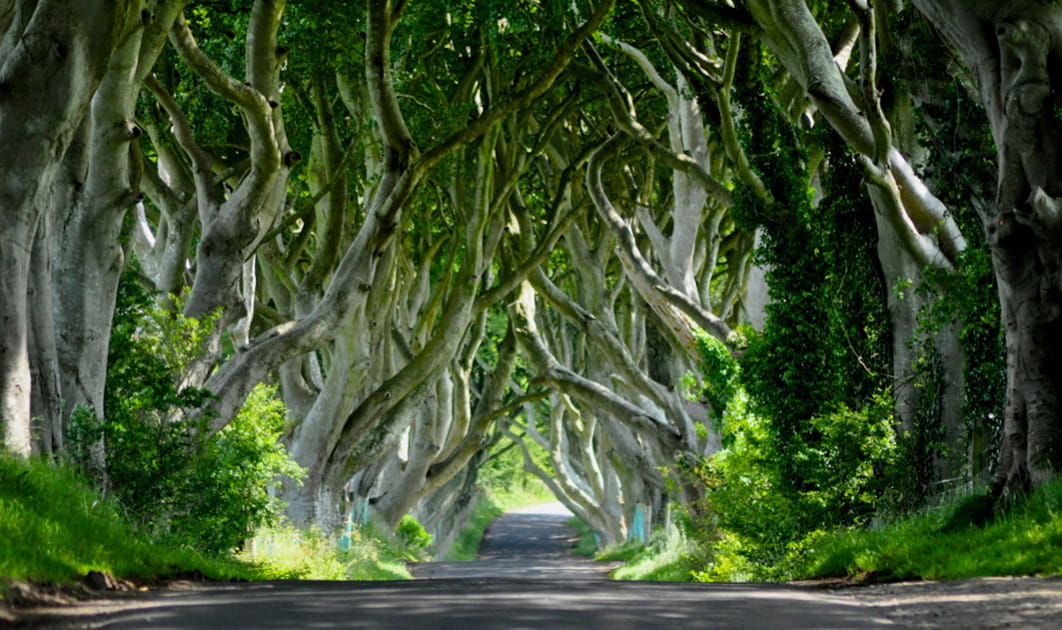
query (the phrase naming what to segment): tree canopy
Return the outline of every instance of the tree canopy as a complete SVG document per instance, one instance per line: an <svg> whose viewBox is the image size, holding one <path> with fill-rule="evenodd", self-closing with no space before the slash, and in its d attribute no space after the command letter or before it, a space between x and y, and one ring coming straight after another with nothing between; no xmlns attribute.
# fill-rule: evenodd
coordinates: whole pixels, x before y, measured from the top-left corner
<svg viewBox="0 0 1062 630"><path fill-rule="evenodd" d="M435 529L447 527L470 499L479 467L508 447L521 450L526 467L607 541L620 541L677 503L697 526L736 531L766 555L818 527L865 522L878 510L912 507L949 488L987 483L1003 502L1053 478L1062 467L1062 369L1055 360L1062 296L1058 243L1062 6L1043 2L715 0L453 0L429 3L377 0L351 5L322 0L222 2L132 0L67 3L40 0L0 6L0 209L0 323L0 404L5 450L78 460L116 494L129 490L130 435L172 435L177 449L223 458L244 446L268 459L289 454L304 472L280 485L289 518L331 529L362 502L392 527L413 510ZM277 392L286 420L255 425L286 448L237 441L239 418L276 416L263 391Z"/></svg>

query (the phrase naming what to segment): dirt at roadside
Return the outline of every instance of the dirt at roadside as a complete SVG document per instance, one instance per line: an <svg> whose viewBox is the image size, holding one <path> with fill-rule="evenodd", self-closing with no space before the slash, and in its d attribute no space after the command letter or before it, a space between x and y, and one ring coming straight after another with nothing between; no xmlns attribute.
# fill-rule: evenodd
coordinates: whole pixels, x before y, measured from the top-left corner
<svg viewBox="0 0 1062 630"><path fill-rule="evenodd" d="M143 596L160 589L180 589L192 584L209 582L206 577L198 573L178 574L164 578L134 579L118 579L108 573L91 570L86 576L75 582L61 584L0 578L0 628L27 628L46 627L51 619L66 617L66 612L91 606L98 601L121 601Z"/></svg>
<svg viewBox="0 0 1062 630"><path fill-rule="evenodd" d="M1015 628L1034 630L1056 630L1062 627L1062 577L1041 578L1031 577L992 577L950 581L931 581L909 582L829 589L832 594L855 600L885 616L902 628L950 628L967 630L982 629Z"/></svg>

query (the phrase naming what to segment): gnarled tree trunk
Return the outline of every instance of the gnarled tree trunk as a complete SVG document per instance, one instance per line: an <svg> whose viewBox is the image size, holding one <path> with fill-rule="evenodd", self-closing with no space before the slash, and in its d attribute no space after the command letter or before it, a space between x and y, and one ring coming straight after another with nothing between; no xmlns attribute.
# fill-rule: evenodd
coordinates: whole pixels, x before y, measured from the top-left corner
<svg viewBox="0 0 1062 630"><path fill-rule="evenodd" d="M89 0L73 3L45 0L34 3L26 2L6 3L0 41L0 153L5 159L4 175L0 180L0 270L0 389L0 422L3 426L3 445L6 450L27 456L31 448L30 415L31 385L28 345L28 283L34 234L53 200L55 179L66 152L87 111L128 16L138 16L144 2L103 0Z"/></svg>
<svg viewBox="0 0 1062 630"><path fill-rule="evenodd" d="M915 4L959 52L976 83L976 89L987 114L997 149L998 189L994 206L983 216L999 289L1007 354L1007 397L1003 439L993 491L1004 500L1045 482L1062 471L1062 364L1054 353L1062 346L1062 262L1058 245L1062 239L1062 125L1057 113L1062 105L1062 59L1062 6L1021 0L1004 1L915 0Z"/></svg>

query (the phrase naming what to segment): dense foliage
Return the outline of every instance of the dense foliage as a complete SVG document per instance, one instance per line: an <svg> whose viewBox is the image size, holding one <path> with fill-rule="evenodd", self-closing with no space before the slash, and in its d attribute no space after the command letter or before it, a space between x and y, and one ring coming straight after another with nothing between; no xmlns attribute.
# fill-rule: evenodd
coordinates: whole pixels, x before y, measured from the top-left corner
<svg viewBox="0 0 1062 630"><path fill-rule="evenodd" d="M285 426L285 409L274 387L258 386L233 422L215 435L209 435L207 417L195 413L208 391L180 386L180 374L198 355L210 329L197 320L182 317L157 307L151 294L141 289L136 275L130 272L121 283L109 366L106 419L98 420L89 408L76 413L70 431L72 457L87 467L92 449L101 439L106 448L106 484L128 517L156 538L210 553L224 553L237 548L261 526L274 523L282 509L269 490L283 477L298 479L301 473L278 440Z"/></svg>
<svg viewBox="0 0 1062 630"><path fill-rule="evenodd" d="M448 545L485 490L534 488L533 475L609 542L662 545L672 533L645 534L679 513L687 544L684 571L704 578L765 574L810 552L826 530L863 527L936 502L943 493L992 483L992 501L1045 483L1062 468L1060 375L1046 349L1058 346L1062 268L1052 247L1059 237L1060 96L1046 39L1014 35L1039 20L1062 29L1062 9L1046 3L969 1L983 28L955 41L966 25L940 0L904 3L660 0L447 0L443 2L98 2L84 0L75 19L1 20L0 54L34 81L10 80L0 106L0 144L15 155L0 185L4 211L0 316L0 421L7 450L76 462L142 530L178 545L223 554L285 512L298 527L317 528L306 544L373 520L421 556L430 545ZM85 73L40 72L14 41L65 41ZM114 38L80 32L90 16L114 26ZM977 87L998 84L1016 93L1007 101ZM17 134L55 128L45 142Z"/></svg>
<svg viewBox="0 0 1062 630"><path fill-rule="evenodd" d="M0 575L6 580L44 580L60 582L73 581L91 571L105 572L120 577L154 578L181 572L196 572L213 579L260 579L261 574L249 566L229 560L220 560L154 540L124 519L123 508L91 486L78 471L65 467L57 467L43 460L23 461L7 456L0 456L0 534L5 542L0 546ZM5 604L5 583L0 581L0 605Z"/></svg>
<svg viewBox="0 0 1062 630"><path fill-rule="evenodd" d="M683 470L709 489L687 529L705 542L729 537L726 544L750 562L770 566L811 531L866 522L879 508L884 508L896 458L896 438L888 389L889 358L883 281L875 265L876 228L853 160L828 129L812 134L796 131L775 100L766 80L769 70L754 51L736 90L744 111L743 135L746 151L755 158L775 201L768 208L748 192L741 195L739 213L747 230L763 229L758 259L766 269L771 298L765 330L748 336L748 346L740 361L740 393L722 416L723 451ZM826 196L817 199L809 181L809 160L827 160L820 186ZM719 369L708 363L703 372L714 375Z"/></svg>

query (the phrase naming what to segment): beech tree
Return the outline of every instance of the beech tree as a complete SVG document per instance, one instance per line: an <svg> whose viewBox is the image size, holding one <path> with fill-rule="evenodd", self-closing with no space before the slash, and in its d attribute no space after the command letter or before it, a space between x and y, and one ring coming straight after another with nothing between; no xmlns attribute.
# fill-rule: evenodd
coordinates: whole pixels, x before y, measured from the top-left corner
<svg viewBox="0 0 1062 630"><path fill-rule="evenodd" d="M135 113L136 97L165 45L168 31L182 8L181 3L169 3L143 11L140 24L114 51L75 142L64 158L62 176L58 181L54 215L63 219L47 221L38 233L38 251L64 252L52 261L35 264L37 287L51 287L50 300L39 300L33 304L33 320L46 324L38 329L34 348L36 416L42 425L42 450L59 454L71 414L78 406L90 410L98 418L102 418L108 347L119 277L128 257L119 239L125 219L142 197L137 141L143 132ZM102 474L102 460L94 464Z"/></svg>
<svg viewBox="0 0 1062 630"><path fill-rule="evenodd" d="M1060 343L1059 317L1062 312L1062 278L1057 246L1060 235L1059 209L1062 124L1059 119L1059 56L1062 49L1062 8L1053 3L1027 1L967 2L916 0L913 4L934 24L959 54L988 119L997 152L998 188L995 199L980 211L992 256L1002 309L1007 353L1007 396L1002 445L993 488L996 495L1007 499L1050 480L1062 469L1062 369L1052 352Z"/></svg>
<svg viewBox="0 0 1062 630"><path fill-rule="evenodd" d="M933 451L935 481L961 478L965 464L959 446L965 438L962 422L964 360L958 339L959 325L948 325L931 335L920 330L919 316L933 301L923 276L926 269L954 272L966 247L967 238L960 230L955 211L934 195L911 158L924 152L910 130L918 124L913 104L901 88L890 89L884 98L878 59L882 48L895 49L902 34L889 32L891 5L854 2L839 4L793 1L723 3L699 0L682 0L689 19L726 27L728 51L736 55L743 44L741 36L747 35L767 47L782 72L771 78L773 93L787 111L796 129L828 124L859 158L878 229L878 261L888 286L893 384L899 435L926 431L917 419L924 394L919 379L924 350L913 339L919 336L929 339L942 374L929 380L943 383L934 420L944 438ZM808 164L812 177L824 165ZM763 198L763 206L772 207L771 200ZM730 109L729 101L718 101Z"/></svg>
<svg viewBox="0 0 1062 630"><path fill-rule="evenodd" d="M491 446L513 439L530 470L608 541L623 541L645 512L656 517L672 499L696 509L707 490L673 473L679 459L705 460L721 449L732 373L724 373L741 355L756 234L739 212L805 220L828 198L842 145L862 171L867 231L877 227L877 261L845 261L875 266L889 310L888 335L897 436L925 421L918 381L928 352L939 358L942 391L932 412L953 451L936 453L935 480L964 478L962 322L925 334L916 331L941 274L960 273L975 236L960 231L962 206L949 207L936 192L916 127L934 123L920 107L934 96L905 94L884 76L879 59L915 45L891 29L903 4L799 0L449 3L445 10L402 0L370 0L338 15L331 0L257 0L253 3L83 2L71 10L43 1L7 3L0 13L0 142L12 158L2 171L0 405L6 451L63 453L65 428L75 406L103 419L107 348L118 276L131 257L165 306L213 326L209 343L178 384L211 392L203 408L173 411L202 419L208 436L224 429L259 382L277 382L290 416L284 439L308 477L281 490L295 522L335 528L348 512L351 493L391 526L412 511L453 528ZM914 0L964 60L998 147L999 193L977 203L992 248L1008 350L1007 414L996 491L1008 497L1051 477L1060 467L1059 373L1049 358L1062 299L1054 237L1059 228L1057 74L1060 8L1031 0L1000 3ZM782 185L761 154L787 150L804 142ZM767 108L783 117L775 138L752 142ZM547 450L549 471L534 462L531 441ZM851 344L828 357L844 356L870 371ZM105 444L97 444L94 464L103 472Z"/></svg>
<svg viewBox="0 0 1062 630"><path fill-rule="evenodd" d="M85 2L69 7L66 2L39 2L9 2L0 7L0 81L4 95L0 102L0 144L7 159L0 191L4 219L0 231L0 268L4 269L0 292L5 296L0 306L0 419L3 425L3 448L24 456L31 452L31 396L35 383L31 376L30 347L54 347L52 324L46 318L35 331L30 324L30 290L36 303L49 304L47 262L61 253L48 247L49 240L37 235L57 230L76 214L56 188L64 159L89 113L90 105L116 48L129 45L129 39L142 30L142 14L149 11L149 2ZM44 366L32 361L38 370L37 385L54 391L60 388L53 366L58 359L54 351L48 353L53 365ZM125 127L100 129L100 133L120 135Z"/></svg>
<svg viewBox="0 0 1062 630"><path fill-rule="evenodd" d="M280 93L279 67L290 50L277 41L284 2L256 2L248 15L243 59L214 59L197 43L195 21L176 15L169 37L185 71L179 84L166 74L144 82L155 104L144 123L151 150L140 160L150 205L138 213L137 252L155 287L178 295L187 285L184 314L205 319L219 313L214 347L184 378L185 385L206 387L217 396L210 404L211 433L226 425L254 385L276 373L293 414L292 451L309 470L307 482L290 492L291 515L301 522L317 521L331 528L342 513L342 488L354 473L384 456L444 379L466 376L477 345L474 331L486 308L511 290L546 255L560 233L559 226L547 227L541 242L504 274L490 274L515 182L526 160L520 138L511 138L513 162L495 174L494 156L501 154L498 125L545 94L585 39L608 14L611 3L600 3L585 24L574 19L556 51L545 51L548 63L512 91L482 48L457 48L455 67L471 59L469 68L457 71L451 104L468 119L437 137L415 137L397 97L391 45L406 5L370 1L364 16L367 27L362 58L331 76L292 77L294 100ZM393 492L386 513L395 521L412 500L456 475L475 452L484 420L468 422L468 400L455 403L459 418L436 462L420 451L415 466L430 469L417 484L406 470L405 499ZM480 180L446 184L457 219L452 238L436 240L425 222L420 252L405 250L424 182L456 151L479 165L459 175ZM199 89L190 81L199 81L241 114L235 124L244 142L208 147L186 95ZM302 106L312 122L307 197L289 199L290 171L300 157L288 144L285 113ZM372 140L342 147L338 117L361 124ZM358 149L360 175L351 176L350 164ZM357 35L353 25L346 25L343 41ZM428 282L439 267L445 269L438 283ZM246 81L226 69L242 66ZM492 411L485 405L476 411L490 420Z"/></svg>

